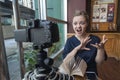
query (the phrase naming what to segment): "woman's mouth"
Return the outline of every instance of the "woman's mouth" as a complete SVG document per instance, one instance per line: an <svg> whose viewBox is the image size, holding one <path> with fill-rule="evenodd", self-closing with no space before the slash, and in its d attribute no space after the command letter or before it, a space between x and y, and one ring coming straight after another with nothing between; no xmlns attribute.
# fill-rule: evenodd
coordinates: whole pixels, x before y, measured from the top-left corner
<svg viewBox="0 0 120 80"><path fill-rule="evenodd" d="M81 33L82 31L82 29L76 29L77 33Z"/></svg>

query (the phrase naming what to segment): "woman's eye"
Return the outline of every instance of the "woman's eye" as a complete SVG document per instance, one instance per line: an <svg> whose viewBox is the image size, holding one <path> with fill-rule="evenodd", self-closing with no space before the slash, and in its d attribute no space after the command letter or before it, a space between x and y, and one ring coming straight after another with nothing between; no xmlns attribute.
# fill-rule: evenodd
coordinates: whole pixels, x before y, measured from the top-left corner
<svg viewBox="0 0 120 80"><path fill-rule="evenodd" d="M75 25L77 25L77 22L72 23Z"/></svg>
<svg viewBox="0 0 120 80"><path fill-rule="evenodd" d="M84 25L86 22L81 21L79 24Z"/></svg>

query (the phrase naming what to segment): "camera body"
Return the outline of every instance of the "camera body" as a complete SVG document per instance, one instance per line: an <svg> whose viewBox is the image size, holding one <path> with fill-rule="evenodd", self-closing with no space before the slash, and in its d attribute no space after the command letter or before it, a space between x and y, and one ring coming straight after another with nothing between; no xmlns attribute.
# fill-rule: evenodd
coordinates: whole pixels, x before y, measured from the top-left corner
<svg viewBox="0 0 120 80"><path fill-rule="evenodd" d="M37 19L35 20L28 20L27 23L28 28L24 29L19 29L14 31L15 35L15 40L19 42L32 42L37 45L44 45L47 49L47 47L51 46L52 43L60 41L59 40L59 34L58 25L56 23L49 21L45 20L41 20Z"/></svg>

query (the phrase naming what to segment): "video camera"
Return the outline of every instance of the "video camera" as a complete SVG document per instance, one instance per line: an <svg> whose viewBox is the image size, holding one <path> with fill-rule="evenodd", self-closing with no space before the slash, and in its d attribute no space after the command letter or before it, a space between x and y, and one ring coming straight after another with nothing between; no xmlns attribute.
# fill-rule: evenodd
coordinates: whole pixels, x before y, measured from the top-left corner
<svg viewBox="0 0 120 80"><path fill-rule="evenodd" d="M52 43L59 41L59 34L58 25L54 22L53 22L46 20L41 20L37 19L35 20L28 20L27 23L28 28L24 29L21 29L15 30L15 40L19 42L32 42L36 45L41 46L42 44L44 48L48 48L48 47L52 46Z"/></svg>

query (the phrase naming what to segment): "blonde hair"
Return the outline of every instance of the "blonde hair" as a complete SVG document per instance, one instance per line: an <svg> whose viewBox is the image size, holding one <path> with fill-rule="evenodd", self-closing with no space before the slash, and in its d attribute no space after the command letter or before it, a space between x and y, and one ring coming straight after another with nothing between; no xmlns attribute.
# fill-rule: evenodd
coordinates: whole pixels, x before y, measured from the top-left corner
<svg viewBox="0 0 120 80"><path fill-rule="evenodd" d="M86 11L84 11L76 10L73 17L77 16L81 16L85 17L87 23L89 23L89 17Z"/></svg>

